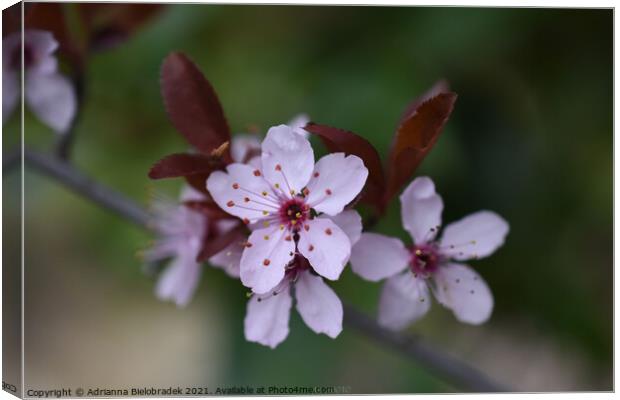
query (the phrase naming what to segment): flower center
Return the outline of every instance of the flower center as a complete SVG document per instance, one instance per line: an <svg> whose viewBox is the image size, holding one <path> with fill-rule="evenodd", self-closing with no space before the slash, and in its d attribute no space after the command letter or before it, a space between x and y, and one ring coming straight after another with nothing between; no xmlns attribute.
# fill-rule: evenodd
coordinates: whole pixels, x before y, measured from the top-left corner
<svg viewBox="0 0 620 400"><path fill-rule="evenodd" d="M304 222L310 217L310 207L301 199L297 198L293 198L282 203L279 211L281 224L283 224L292 230L299 230Z"/></svg>
<svg viewBox="0 0 620 400"><path fill-rule="evenodd" d="M440 257L438 250L435 244L426 244L424 245L414 245L411 253L412 255L410 263L410 267L413 273L424 278L430 277L438 268Z"/></svg>

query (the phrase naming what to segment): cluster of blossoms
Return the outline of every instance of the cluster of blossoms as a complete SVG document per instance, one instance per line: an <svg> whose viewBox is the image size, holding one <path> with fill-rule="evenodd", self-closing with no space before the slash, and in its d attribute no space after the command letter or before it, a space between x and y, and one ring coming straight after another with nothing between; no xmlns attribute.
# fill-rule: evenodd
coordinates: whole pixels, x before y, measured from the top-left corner
<svg viewBox="0 0 620 400"><path fill-rule="evenodd" d="M40 121L61 136L71 130L79 110L78 97L83 91L85 68L91 53L112 48L127 39L141 26L158 13L162 5L96 4L79 4L71 5L72 12L67 12L68 4L45 2L24 4L20 2L3 10L2 67L2 114L3 124L14 114L22 97L27 108ZM61 73L59 66L59 59L66 65L67 73ZM80 37L75 36L75 24L80 26Z"/></svg>
<svg viewBox="0 0 620 400"><path fill-rule="evenodd" d="M54 54L58 47L58 43L54 38L51 32L40 30L24 30L22 41L22 32L15 32L3 39L3 107L2 114L4 123L14 111L20 99L21 88L20 73L22 69L22 49L23 51L24 90L24 100L32 112L44 123L58 133L64 133L69 127L76 113L76 95L70 80L58 72L58 61Z"/></svg>
<svg viewBox="0 0 620 400"><path fill-rule="evenodd" d="M159 206L155 223L161 238L146 254L147 260L172 259L157 286L158 297L185 306L196 288L203 260L223 269L251 290L244 326L246 339L274 348L288 336L292 301L309 329L336 339L342 330L343 304L327 282L338 280L349 261L355 273L370 281L387 279L380 297L378 322L387 329L401 330L429 311L431 291L440 304L452 310L458 321L479 325L489 319L493 306L493 298L487 285L475 271L458 262L488 256L502 245L508 232L508 224L494 212L480 211L447 226L440 239L436 239L440 228L443 202L430 178L421 176L408 184L400 197L403 225L415 241L408 248L398 239L363 231L362 219L354 208L360 203L372 204L380 216L392 193L396 193L433 144L447 117L437 120L435 132L417 148L410 138L420 119L438 115L443 103L448 115L455 97L446 96L442 87L436 87L421 100L411 105L402 121L395 141L400 150L391 154L399 171L390 170L385 183L378 156L369 143L350 132L311 123L303 116L288 124L270 127L261 143L257 135L236 135L218 146L218 140L229 138L228 126L214 91L206 80L185 91L178 90L185 74L194 81L201 76L194 64L180 54L173 54L164 62L162 90L170 119L198 152L171 155L158 162L150 172L150 178L185 177L191 186L184 189L180 205ZM210 96L204 115L194 114L197 120L208 121L207 130L220 139L207 141L199 134L202 130L187 123L188 111L182 104L198 97L192 91ZM316 162L308 133L321 137L330 152Z"/></svg>

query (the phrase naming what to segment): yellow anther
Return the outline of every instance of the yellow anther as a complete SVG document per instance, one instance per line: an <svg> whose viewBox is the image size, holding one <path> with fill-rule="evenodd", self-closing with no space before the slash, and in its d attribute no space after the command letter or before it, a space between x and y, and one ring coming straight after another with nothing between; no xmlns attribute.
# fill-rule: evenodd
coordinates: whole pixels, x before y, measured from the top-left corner
<svg viewBox="0 0 620 400"><path fill-rule="evenodd" d="M279 189L280 187L281 186L277 183L273 186L275 186L275 188Z"/></svg>
<svg viewBox="0 0 620 400"><path fill-rule="evenodd" d="M280 230L284 230L285 226L282 224L280 224L279 227Z"/></svg>
<svg viewBox="0 0 620 400"><path fill-rule="evenodd" d="M269 225L270 225L268 221L264 221L263 224L264 227L269 227Z"/></svg>
<svg viewBox="0 0 620 400"><path fill-rule="evenodd" d="M301 218L302 216L303 215L299 212L298 212L295 214L296 218Z"/></svg>
<svg viewBox="0 0 620 400"><path fill-rule="evenodd" d="M266 216L267 214L268 216L268 211L262 211L262 214Z"/></svg>
<svg viewBox="0 0 620 400"><path fill-rule="evenodd" d="M264 240L269 240L269 235L265 235L264 238Z"/></svg>
<svg viewBox="0 0 620 400"><path fill-rule="evenodd" d="M263 196L267 196L269 194L265 191L263 191L262 194Z"/></svg>
<svg viewBox="0 0 620 400"><path fill-rule="evenodd" d="M291 223L292 225L296 225L297 221L298 220L292 220Z"/></svg>

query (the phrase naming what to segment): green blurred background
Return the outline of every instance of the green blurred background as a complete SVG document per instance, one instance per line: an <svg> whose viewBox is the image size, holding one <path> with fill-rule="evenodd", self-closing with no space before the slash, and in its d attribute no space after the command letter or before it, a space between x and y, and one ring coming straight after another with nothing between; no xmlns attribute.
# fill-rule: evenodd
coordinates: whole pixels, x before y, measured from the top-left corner
<svg viewBox="0 0 620 400"><path fill-rule="evenodd" d="M182 180L150 182L146 175L151 164L166 154L186 150L187 145L167 120L159 92L159 67L170 51L183 51L197 63L217 90L234 133L246 131L250 125L266 128L286 121L298 112L307 112L314 121L349 129L369 139L385 158L397 120L407 102L444 77L460 96L446 129L417 174L432 176L445 202L444 221L448 222L480 209L492 209L512 224L506 245L490 258L471 263L492 287L496 304L492 319L480 328L459 324L448 311L434 305L428 316L409 329L516 390L612 390L612 301L613 295L612 210L612 28L612 10L170 5L124 45L91 57L86 83L87 96L77 130L74 162L85 172L146 206L153 194L176 198ZM27 169L25 198L26 246L26 387L62 386L73 387L181 386L272 385L346 385L355 393L433 392L458 390L412 362L347 328L336 340L312 333L293 311L289 338L274 351L243 340L246 289L220 271L206 267L195 299L185 310L159 301L153 295L154 279L145 275L136 252L148 246L152 236ZM374 315L380 286L363 281L347 270L334 286L341 298ZM5 240L19 241L18 208L19 173L5 175ZM39 149L50 149L55 135L26 113L26 144ZM376 230L407 239L399 220L399 206L396 200ZM16 116L5 127L5 133L19 128ZM4 136L5 148L16 141ZM16 255L5 250L5 261Z"/></svg>

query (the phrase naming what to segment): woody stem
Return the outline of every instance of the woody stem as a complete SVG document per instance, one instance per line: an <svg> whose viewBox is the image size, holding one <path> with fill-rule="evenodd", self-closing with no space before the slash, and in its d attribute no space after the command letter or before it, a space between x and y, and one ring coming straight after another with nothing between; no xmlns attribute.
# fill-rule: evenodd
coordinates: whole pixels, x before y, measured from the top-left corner
<svg viewBox="0 0 620 400"><path fill-rule="evenodd" d="M451 356L417 336L406 335L388 331L377 324L375 320L369 317L352 306L344 304L344 324L358 331L381 346L391 348L400 354L421 365L436 375L457 388L468 391L481 392L502 392L510 390L498 384L480 371L466 363ZM68 163L47 155L24 148L24 158L25 164L39 172L57 181L86 198L128 220L142 227L147 228L148 214L138 205L121 194L95 181L82 173Z"/></svg>

